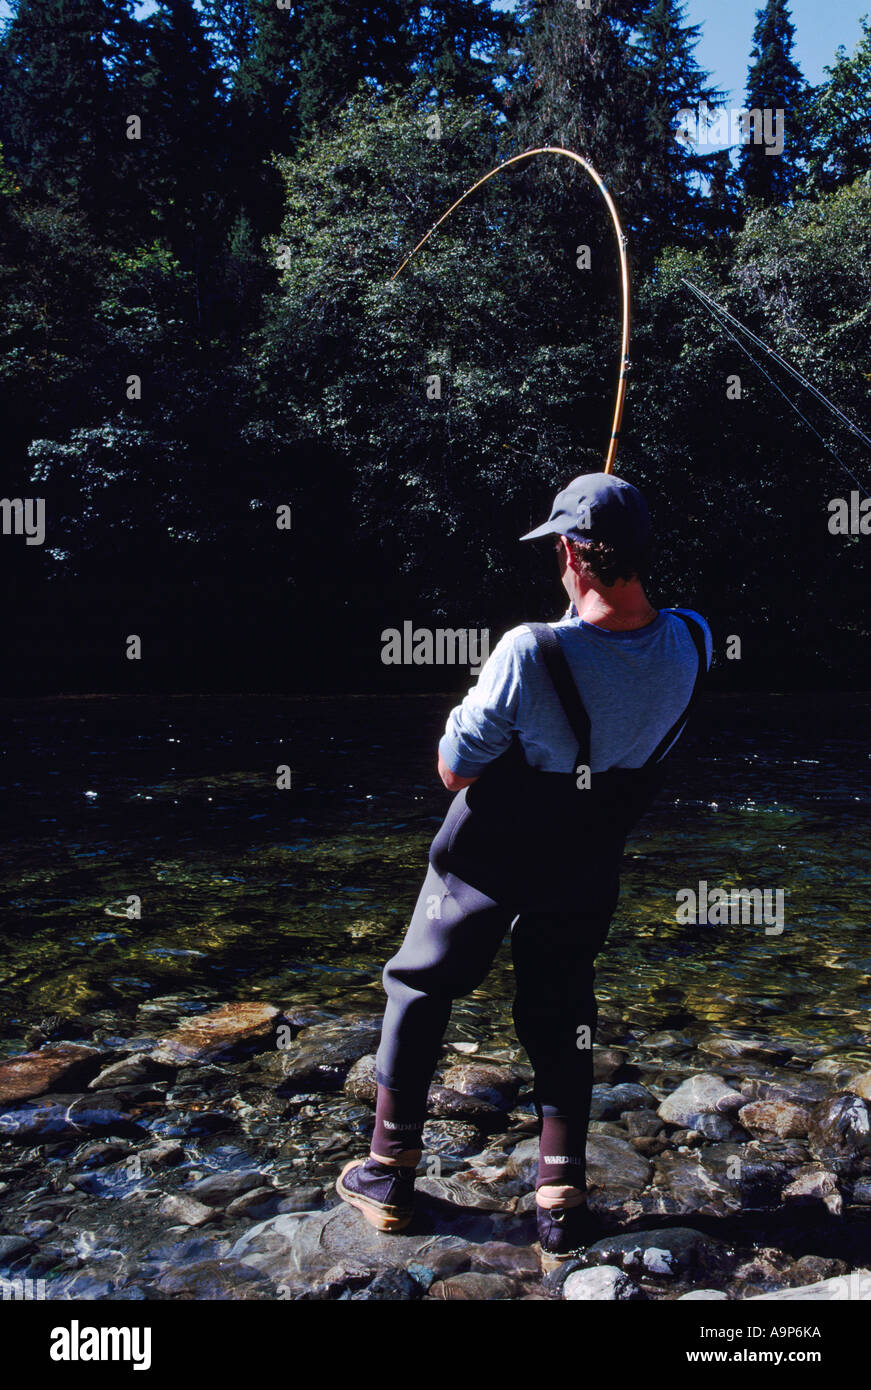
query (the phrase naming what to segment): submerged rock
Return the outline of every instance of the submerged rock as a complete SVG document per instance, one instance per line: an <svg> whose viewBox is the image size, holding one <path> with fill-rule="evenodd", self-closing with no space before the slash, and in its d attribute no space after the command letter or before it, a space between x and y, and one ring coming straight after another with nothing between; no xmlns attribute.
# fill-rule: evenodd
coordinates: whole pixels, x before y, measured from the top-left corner
<svg viewBox="0 0 871 1390"><path fill-rule="evenodd" d="M152 1056L155 1061L164 1063L205 1062L231 1056L240 1049L268 1039L274 1034L279 1016L279 1009L267 1004L238 1002L223 1005L216 1009L184 1020L169 1034L159 1039Z"/></svg>
<svg viewBox="0 0 871 1390"><path fill-rule="evenodd" d="M807 1135L810 1124L810 1111L805 1107L778 1098L751 1102L742 1107L738 1114L738 1119L741 1125L752 1134L762 1137L776 1137L780 1138L801 1137Z"/></svg>
<svg viewBox="0 0 871 1390"><path fill-rule="evenodd" d="M750 1301L774 1300L839 1301L871 1301L871 1269L857 1269L849 1274L819 1281L806 1286L795 1288L787 1288L754 1296Z"/></svg>
<svg viewBox="0 0 871 1390"><path fill-rule="evenodd" d="M443 1085L465 1095L484 1102L498 1109L510 1110L513 1106L520 1088L520 1080L509 1067L483 1063L476 1061L464 1061L451 1066L443 1075Z"/></svg>
<svg viewBox="0 0 871 1390"><path fill-rule="evenodd" d="M667 1123L691 1129L700 1129L696 1121L701 1116L718 1114L735 1115L746 1103L746 1097L740 1092L726 1084L720 1077L707 1073L701 1073L693 1076L684 1082L671 1094L664 1099L658 1109L659 1116Z"/></svg>
<svg viewBox="0 0 871 1390"><path fill-rule="evenodd" d="M627 1272L668 1274L687 1277L724 1271L734 1263L734 1257L728 1246L719 1240L691 1228L675 1227L660 1230L608 1236L590 1246L585 1253L585 1259L592 1263L619 1267Z"/></svg>
<svg viewBox="0 0 871 1390"><path fill-rule="evenodd" d="M373 1016L318 1024L303 1030L288 1048L279 1048L266 1065L266 1069L279 1078L279 1095L289 1095L311 1091L334 1091L341 1090L353 1065L377 1046L380 1036L381 1018ZM357 1100L370 1099L361 1089L350 1093Z"/></svg>
<svg viewBox="0 0 871 1390"><path fill-rule="evenodd" d="M698 1042L697 1047L699 1052L726 1060L749 1058L760 1060L776 1065L789 1061L793 1056L793 1049L787 1044L768 1037L742 1033L736 1031L706 1036Z"/></svg>
<svg viewBox="0 0 871 1390"><path fill-rule="evenodd" d="M784 1201L805 1204L814 1204L821 1203L833 1216L841 1216L843 1208L843 1202L836 1175L818 1164L812 1164L799 1169L788 1185L783 1188L782 1196Z"/></svg>
<svg viewBox="0 0 871 1390"><path fill-rule="evenodd" d="M0 1103L11 1103L36 1097L48 1092L74 1088L92 1074L103 1054L97 1049L69 1043L58 1043L33 1052L24 1053L0 1063Z"/></svg>
<svg viewBox="0 0 871 1390"><path fill-rule="evenodd" d="M809 1144L811 1155L816 1158L849 1160L871 1155L871 1114L868 1103L859 1097L849 1094L841 1094L821 1103L811 1113L809 1136Z"/></svg>
<svg viewBox="0 0 871 1390"><path fill-rule="evenodd" d="M636 1299L642 1296L639 1287L620 1269L612 1266L603 1265L575 1271L566 1279L562 1286L563 1298L569 1301L626 1301Z"/></svg>
<svg viewBox="0 0 871 1390"><path fill-rule="evenodd" d="M490 1301L517 1298L518 1288L516 1281L501 1275L470 1271L470 1272L453 1275L446 1279L435 1282L426 1297L437 1300Z"/></svg>

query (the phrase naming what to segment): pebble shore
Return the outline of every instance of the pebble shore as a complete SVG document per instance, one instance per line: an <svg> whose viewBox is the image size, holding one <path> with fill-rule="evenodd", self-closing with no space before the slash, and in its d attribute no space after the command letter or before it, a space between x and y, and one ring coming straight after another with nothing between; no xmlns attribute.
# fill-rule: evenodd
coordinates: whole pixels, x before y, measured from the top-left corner
<svg viewBox="0 0 871 1390"><path fill-rule="evenodd" d="M21 1054L0 1061L0 1285L4 1297L112 1300L404 1300L431 1299L635 1300L797 1298L871 1299L871 1059L749 1032L644 1032L604 1013L594 1054L596 1082L588 1148L589 1202L601 1219L605 1237L566 1262L543 1256L536 1242L533 1189L537 1152L529 1067L520 1048L448 1041L431 1092L413 1223L402 1235L381 1235L336 1197L333 1182L344 1161L366 1152L373 1125L378 1015L331 1015L278 1000L205 1004L173 996L149 1001L124 1025L108 1011L77 1019L45 1018L22 1042Z"/></svg>

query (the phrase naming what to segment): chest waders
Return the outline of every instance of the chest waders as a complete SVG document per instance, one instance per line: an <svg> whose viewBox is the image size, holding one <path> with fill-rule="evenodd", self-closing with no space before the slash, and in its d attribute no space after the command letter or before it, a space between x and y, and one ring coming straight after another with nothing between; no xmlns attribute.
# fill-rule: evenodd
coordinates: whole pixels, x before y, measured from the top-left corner
<svg viewBox="0 0 871 1390"><path fill-rule="evenodd" d="M679 614L697 646L698 671L689 703L640 769L614 769L589 776L539 772L528 764L517 741L473 785L457 794L430 848L428 871L403 943L383 970L387 1002L377 1056L377 1107L372 1152L394 1162L418 1162L429 1087L454 1001L481 986L510 928L515 985L514 1024L535 1072L534 1101L541 1128L538 1186L565 1183L582 1189L585 1182L585 1146L593 1079L592 1046L597 1020L594 961L606 938L619 895L620 864L626 837L662 785L661 763L683 729L707 671L704 634L696 621ZM590 721L556 637L548 625L530 625L555 689L579 744L575 768L589 768Z"/></svg>
<svg viewBox="0 0 871 1390"><path fill-rule="evenodd" d="M517 735L506 752L486 768L477 782L457 794L430 850L430 864L449 872L497 902L512 902L520 910L571 910L581 893L596 896L596 883L622 856L626 837L655 799L663 783L663 760L686 723L708 668L703 630L695 620L676 614L687 625L697 650L698 671L689 703L641 768L618 768L590 773L590 721L558 639L547 624L529 624L564 713L579 744L572 773L541 772L526 761Z"/></svg>

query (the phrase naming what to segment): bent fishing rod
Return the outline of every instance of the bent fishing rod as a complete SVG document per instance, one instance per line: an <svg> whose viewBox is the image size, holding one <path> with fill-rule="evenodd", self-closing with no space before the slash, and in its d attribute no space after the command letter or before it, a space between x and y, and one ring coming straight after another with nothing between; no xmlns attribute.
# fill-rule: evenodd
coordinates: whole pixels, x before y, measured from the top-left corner
<svg viewBox="0 0 871 1390"><path fill-rule="evenodd" d="M561 147L548 145L529 149L500 163L468 188L438 219L426 234L406 256L388 283L393 283L441 225L475 192L498 174L514 166L535 158L552 155L569 159L581 167L592 180L605 200L617 238L621 270L622 324L620 344L620 362L616 400L611 433L604 469L604 473L612 473L619 443L630 367L629 349L630 339L630 283L627 250L628 239L623 229L617 208L611 195L600 175L587 160L575 152Z"/></svg>

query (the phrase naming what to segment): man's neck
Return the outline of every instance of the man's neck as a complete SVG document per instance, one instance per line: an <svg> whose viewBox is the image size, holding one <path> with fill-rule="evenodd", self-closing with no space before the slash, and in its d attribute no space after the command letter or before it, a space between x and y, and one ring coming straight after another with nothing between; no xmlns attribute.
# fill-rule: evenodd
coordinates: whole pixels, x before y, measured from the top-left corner
<svg viewBox="0 0 871 1390"><path fill-rule="evenodd" d="M650 625L658 615L650 603L640 583L629 582L600 589L592 587L572 597L579 617L584 622L610 630L634 630Z"/></svg>

